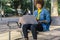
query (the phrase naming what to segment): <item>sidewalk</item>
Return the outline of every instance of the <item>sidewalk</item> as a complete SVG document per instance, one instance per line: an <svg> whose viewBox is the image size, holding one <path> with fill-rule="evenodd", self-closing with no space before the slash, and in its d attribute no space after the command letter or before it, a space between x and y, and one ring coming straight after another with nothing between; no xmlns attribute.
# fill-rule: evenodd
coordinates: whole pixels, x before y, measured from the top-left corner
<svg viewBox="0 0 60 40"><path fill-rule="evenodd" d="M38 40L60 40L60 26L51 26L50 29L50 31L46 32L39 32L38 36ZM11 31L11 40L16 40L14 39L21 38L22 37L20 32L16 31L18 30L15 30ZM7 32L5 33L0 34L0 40L9 40L9 33ZM29 33L29 36L30 40L32 40L31 33ZM19 39L22 40L24 39Z"/></svg>
<svg viewBox="0 0 60 40"><path fill-rule="evenodd" d="M20 32L15 31L11 31L11 40L18 39L16 38L21 38ZM9 40L9 32L4 33L0 34L0 40Z"/></svg>
<svg viewBox="0 0 60 40"><path fill-rule="evenodd" d="M50 31L46 32L39 32L38 36L38 40L60 40L60 26L51 26L50 29ZM7 25L7 22L10 21L18 21L18 18L20 17L14 17L10 18L11 17L7 18L2 18L2 22L0 19L0 40L9 40L9 30L8 32L9 28ZM16 26L17 27L13 27L11 28L15 30L12 30L11 33L11 40L15 40L15 39L23 37L21 35L21 33L16 30L15 29L19 28ZM57 21L53 21L54 25L58 24L60 24L59 20L57 23ZM33 40L32 37L31 33L29 33L29 36L30 40ZM25 39L21 39L19 40L23 40ZM60 19L55 19L58 20ZM13 25L15 26L15 24ZM3 23L4 23L4 24L3 25ZM56 23L57 24L55 24L55 23Z"/></svg>

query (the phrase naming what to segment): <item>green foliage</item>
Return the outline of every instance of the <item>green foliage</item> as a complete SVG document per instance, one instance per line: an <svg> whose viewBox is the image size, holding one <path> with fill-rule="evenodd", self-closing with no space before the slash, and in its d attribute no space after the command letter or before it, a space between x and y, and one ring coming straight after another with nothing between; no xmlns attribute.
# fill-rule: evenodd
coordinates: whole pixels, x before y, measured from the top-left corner
<svg viewBox="0 0 60 40"><path fill-rule="evenodd" d="M58 13L60 16L60 0L58 0Z"/></svg>
<svg viewBox="0 0 60 40"><path fill-rule="evenodd" d="M14 8L17 9L17 8L19 4L19 0L14 0L13 2L12 0Z"/></svg>
<svg viewBox="0 0 60 40"><path fill-rule="evenodd" d="M12 10L11 11L11 7L7 6L4 7L4 12L7 14L14 14Z"/></svg>
<svg viewBox="0 0 60 40"><path fill-rule="evenodd" d="M47 0L46 4L46 8L51 12L51 0Z"/></svg>
<svg viewBox="0 0 60 40"><path fill-rule="evenodd" d="M4 11L6 12L4 13L11 13L12 11L9 7L5 7Z"/></svg>

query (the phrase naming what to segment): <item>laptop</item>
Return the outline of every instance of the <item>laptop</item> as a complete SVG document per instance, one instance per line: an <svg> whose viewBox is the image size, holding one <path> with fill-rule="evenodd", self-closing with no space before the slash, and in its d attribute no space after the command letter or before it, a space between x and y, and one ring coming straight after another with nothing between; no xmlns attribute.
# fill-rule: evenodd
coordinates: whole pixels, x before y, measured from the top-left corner
<svg viewBox="0 0 60 40"><path fill-rule="evenodd" d="M35 17L32 15L25 15L19 18L19 23L24 24L38 24L38 22L37 22Z"/></svg>

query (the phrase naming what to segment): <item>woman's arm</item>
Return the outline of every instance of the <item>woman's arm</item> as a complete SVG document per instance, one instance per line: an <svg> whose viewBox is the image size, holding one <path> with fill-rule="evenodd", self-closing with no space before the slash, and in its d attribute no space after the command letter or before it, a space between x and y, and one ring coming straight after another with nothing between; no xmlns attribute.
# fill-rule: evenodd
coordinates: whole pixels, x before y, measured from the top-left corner
<svg viewBox="0 0 60 40"><path fill-rule="evenodd" d="M50 14L48 10L45 10L44 12L45 20L39 21L37 22L44 23L49 23L50 21Z"/></svg>

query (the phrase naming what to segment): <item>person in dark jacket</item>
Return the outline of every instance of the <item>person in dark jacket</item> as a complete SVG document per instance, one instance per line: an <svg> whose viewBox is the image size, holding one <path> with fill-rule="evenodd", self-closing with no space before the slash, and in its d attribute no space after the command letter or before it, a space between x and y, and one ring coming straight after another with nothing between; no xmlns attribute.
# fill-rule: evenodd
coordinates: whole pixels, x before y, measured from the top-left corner
<svg viewBox="0 0 60 40"><path fill-rule="evenodd" d="M38 1L37 0L36 5L37 10L34 11L33 16L35 16L38 23L38 25L34 24L35 25L29 24L27 24L23 25L23 29L22 27L23 31L23 32L25 40L28 40L28 29L30 29L32 33L33 39L33 40L37 40L37 31L49 31L49 29L50 23L49 25L50 21L50 14L48 10L43 7L44 5L44 1Z"/></svg>

